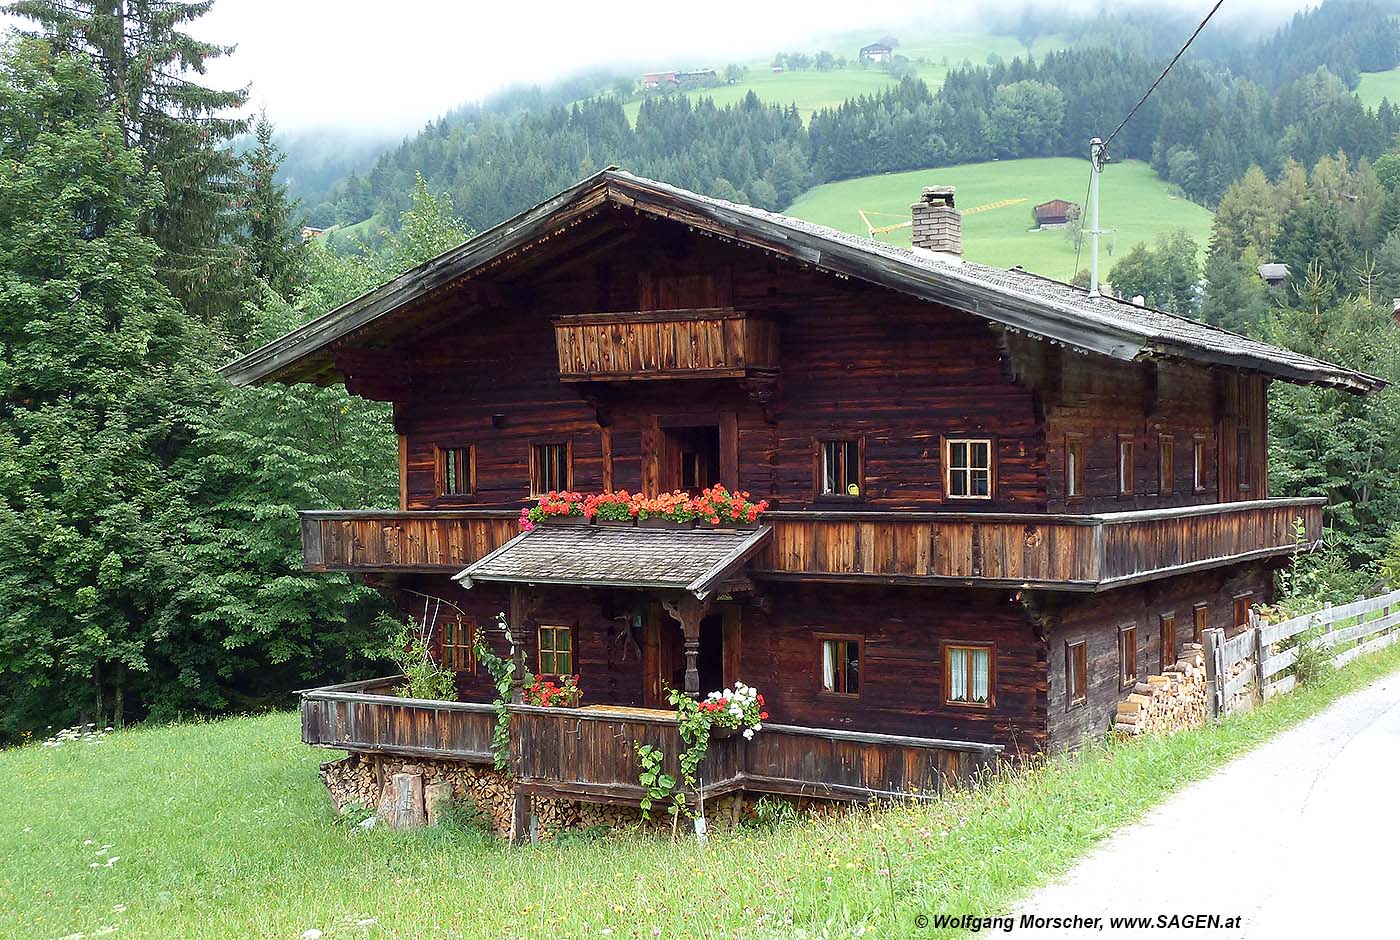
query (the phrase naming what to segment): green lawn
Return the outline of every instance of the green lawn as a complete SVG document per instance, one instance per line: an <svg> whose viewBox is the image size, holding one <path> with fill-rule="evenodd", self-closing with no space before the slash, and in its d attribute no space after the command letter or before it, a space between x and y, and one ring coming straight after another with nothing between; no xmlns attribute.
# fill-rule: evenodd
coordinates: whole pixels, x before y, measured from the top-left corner
<svg viewBox="0 0 1400 940"><path fill-rule="evenodd" d="M1004 267L1018 265L1048 276L1069 280L1074 274L1075 248L1065 230L1034 230L1031 210L1035 204L1059 197L1083 205L1089 162L1066 157L1001 161L865 177L817 186L800 197L785 213L857 234L867 234L858 212L863 209L876 226L909 220L909 207L925 185L956 185L957 205L964 210L1021 197L1025 202L966 215L963 221L964 256L971 260ZM1102 239L1101 265L1110 270L1115 256L1166 231L1184 228L1204 247L1211 233L1212 212L1172 193L1145 162L1129 161L1107 166L1101 179L1101 226L1118 230ZM910 229L904 228L879 237L897 245L909 246ZM1087 267L1087 243L1079 267Z"/></svg>
<svg viewBox="0 0 1400 940"><path fill-rule="evenodd" d="M1357 93L1363 104L1369 108L1377 108L1384 99L1388 99L1394 105L1400 105L1400 68L1384 72L1362 73L1358 84Z"/></svg>
<svg viewBox="0 0 1400 940"><path fill-rule="evenodd" d="M721 107L741 101L750 90L766 103L784 105L795 104L805 120L821 108L834 107L857 95L878 93L893 81L879 66L858 67L822 72L810 69L772 73L770 60L748 63L748 74L736 84L696 90L691 97L710 97ZM919 76L936 92L949 70L965 64L985 65L990 54L995 53L1007 61L1027 55L1025 47L1013 37L969 34L945 34L933 36L910 36L895 51L913 60ZM878 37L863 34L835 37L803 51L810 53L825 48L855 63L859 47ZM1044 36L1034 42L1032 52L1038 58L1065 45L1062 36ZM634 123L641 106L635 99L623 106L629 121Z"/></svg>
<svg viewBox="0 0 1400 940"><path fill-rule="evenodd" d="M996 913L1181 787L1350 691L1400 668L1400 645L1357 661L1316 685L1209 728L1081 752L939 803L860 812L842 819L795 823L777 831L714 835L708 847L640 833L511 849L469 831L358 832L337 824L317 775L317 763L331 755L297 744L298 722L291 713L114 733L100 743L74 742L55 748L33 745L0 753L0 778L8 782L9 797L0 808L0 937L27 938L296 938L314 928L328 939L594 937L759 938L940 935L911 928L918 913Z"/></svg>

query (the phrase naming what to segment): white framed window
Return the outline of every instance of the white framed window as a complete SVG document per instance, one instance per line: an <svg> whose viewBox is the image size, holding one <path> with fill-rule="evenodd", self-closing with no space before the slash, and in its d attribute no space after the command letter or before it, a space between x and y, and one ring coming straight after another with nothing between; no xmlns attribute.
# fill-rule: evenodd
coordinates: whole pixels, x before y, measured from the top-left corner
<svg viewBox="0 0 1400 940"><path fill-rule="evenodd" d="M946 440L944 450L945 470L945 492L948 497L962 499L991 499L993 486L992 441L988 439L957 438Z"/></svg>
<svg viewBox="0 0 1400 940"><path fill-rule="evenodd" d="M1118 471L1119 495L1131 495L1134 491L1134 444L1131 439L1121 438L1119 442Z"/></svg>

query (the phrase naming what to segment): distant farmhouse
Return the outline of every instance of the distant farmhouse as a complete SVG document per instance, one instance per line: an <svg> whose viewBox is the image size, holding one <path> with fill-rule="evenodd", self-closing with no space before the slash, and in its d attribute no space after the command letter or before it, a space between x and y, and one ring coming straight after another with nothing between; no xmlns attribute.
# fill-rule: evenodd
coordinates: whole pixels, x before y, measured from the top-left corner
<svg viewBox="0 0 1400 940"><path fill-rule="evenodd" d="M1080 208L1077 204L1061 199L1054 199L1035 206L1033 210L1037 228L1051 228L1064 226L1069 224L1080 215Z"/></svg>
<svg viewBox="0 0 1400 940"><path fill-rule="evenodd" d="M1285 284L1289 276L1288 264L1282 263L1263 263L1258 266L1258 273L1261 279L1270 287L1279 287Z"/></svg>
<svg viewBox="0 0 1400 940"><path fill-rule="evenodd" d="M641 81L643 89L654 89L666 85L678 86L680 82L678 71L664 71L643 74Z"/></svg>
<svg viewBox="0 0 1400 940"><path fill-rule="evenodd" d="M641 82L643 89L650 90L665 87L678 87L682 85L694 85L711 83L718 80L718 74L715 69L696 69L685 71L663 71L642 74Z"/></svg>
<svg viewBox="0 0 1400 940"><path fill-rule="evenodd" d="M891 45L884 41L879 41L860 48L858 53L860 61L877 63L887 61L892 57L893 49Z"/></svg>
<svg viewBox="0 0 1400 940"><path fill-rule="evenodd" d="M301 229L301 237L303 241L321 237L327 230L323 228L308 225L304 225Z"/></svg>

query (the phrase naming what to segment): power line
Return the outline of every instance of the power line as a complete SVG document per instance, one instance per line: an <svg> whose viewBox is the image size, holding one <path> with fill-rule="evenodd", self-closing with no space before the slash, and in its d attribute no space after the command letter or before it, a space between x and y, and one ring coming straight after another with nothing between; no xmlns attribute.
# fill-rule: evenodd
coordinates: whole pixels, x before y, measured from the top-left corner
<svg viewBox="0 0 1400 940"><path fill-rule="evenodd" d="M1107 147L1146 101L1174 66L1182 57L1223 3L1223 0L1216 0L1215 4L1196 28L1186 42L1123 120L1104 142L1100 152L1106 152Z"/></svg>
<svg viewBox="0 0 1400 940"><path fill-rule="evenodd" d="M1086 191L1083 203L1082 201L1078 220L1078 230L1076 234L1076 251L1074 269L1071 273L1070 281L1078 276L1081 250L1086 233L1084 228L1085 222L1084 214L1088 207L1090 191L1092 186L1094 169L1091 162L1089 179L1086 185Z"/></svg>

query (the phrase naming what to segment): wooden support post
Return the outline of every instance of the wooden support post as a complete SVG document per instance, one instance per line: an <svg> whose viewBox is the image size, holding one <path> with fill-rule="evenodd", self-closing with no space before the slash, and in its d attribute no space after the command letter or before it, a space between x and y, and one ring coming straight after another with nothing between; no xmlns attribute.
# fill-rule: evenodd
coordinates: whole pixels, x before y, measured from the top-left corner
<svg viewBox="0 0 1400 940"><path fill-rule="evenodd" d="M509 627L512 644L512 657L515 663L514 684L512 695L512 704L522 704L526 668L525 663L525 641L534 612L538 605L538 597L520 585L512 585L510 589L510 604Z"/></svg>
<svg viewBox="0 0 1400 940"><path fill-rule="evenodd" d="M1210 718L1217 719L1221 717L1223 710L1223 689L1227 678L1223 675L1221 650L1224 640L1224 631L1220 628L1207 628L1202 635L1204 659L1207 678L1207 702Z"/></svg>
<svg viewBox="0 0 1400 940"><path fill-rule="evenodd" d="M684 692L693 697L698 697L700 692L698 665L700 624L710 608L710 600L701 600L688 593L674 599L663 599L662 604L672 618L676 620L681 627L684 638L684 652L686 665L684 683Z"/></svg>
<svg viewBox="0 0 1400 940"><path fill-rule="evenodd" d="M1262 643L1263 627L1265 622L1256 610L1251 608L1248 613L1248 624L1254 635L1254 649L1256 672L1256 694L1258 703L1262 703L1264 699L1264 690L1267 677L1265 673L1265 662L1271 646Z"/></svg>

